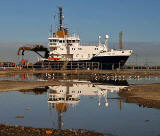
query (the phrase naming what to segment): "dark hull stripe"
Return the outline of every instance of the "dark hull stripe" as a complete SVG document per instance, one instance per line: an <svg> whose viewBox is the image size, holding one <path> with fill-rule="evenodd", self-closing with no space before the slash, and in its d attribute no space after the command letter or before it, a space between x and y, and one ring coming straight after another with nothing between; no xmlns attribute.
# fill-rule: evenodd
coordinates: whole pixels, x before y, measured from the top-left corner
<svg viewBox="0 0 160 136"><path fill-rule="evenodd" d="M76 62L77 64L80 63L93 62L97 63L95 62L99 63L98 67L100 68L98 69L114 69L119 68L123 66L124 66L124 65L127 60L129 56L99 56L97 57L98 56L94 57L90 60L85 60L71 61L67 62L67 65L71 65L72 62L74 66L75 64L76 66ZM57 61L59 60L55 61L46 60L42 62L39 62L35 63L35 67L43 64L44 65L51 65L51 66L56 64L57 63L63 63L63 64L66 62L62 61Z"/></svg>

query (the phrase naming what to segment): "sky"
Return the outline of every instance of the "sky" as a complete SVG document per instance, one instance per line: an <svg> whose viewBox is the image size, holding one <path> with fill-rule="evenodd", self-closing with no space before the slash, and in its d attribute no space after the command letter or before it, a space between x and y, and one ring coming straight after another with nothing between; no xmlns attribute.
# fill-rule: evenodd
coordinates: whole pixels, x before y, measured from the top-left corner
<svg viewBox="0 0 160 136"><path fill-rule="evenodd" d="M160 0L0 0L0 42L47 42L49 34L50 25L52 24L55 32L55 27L57 22L54 18L54 16L58 11L58 6L63 6L64 22L64 26L68 27L70 34L74 32L80 35L82 41L86 42L89 41L98 41L98 35L101 35L103 38L107 33L110 37L110 42L118 42L118 35L120 31L123 31L124 37L124 41L129 42L160 42L160 15L159 17L160 9Z"/></svg>

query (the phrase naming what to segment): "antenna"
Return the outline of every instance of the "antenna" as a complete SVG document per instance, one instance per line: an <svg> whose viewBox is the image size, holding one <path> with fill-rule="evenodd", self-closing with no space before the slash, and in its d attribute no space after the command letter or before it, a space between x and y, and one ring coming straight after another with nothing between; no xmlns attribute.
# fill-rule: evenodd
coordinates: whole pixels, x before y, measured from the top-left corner
<svg viewBox="0 0 160 136"><path fill-rule="evenodd" d="M50 36L54 35L53 34L52 25L51 23L50 32Z"/></svg>
<svg viewBox="0 0 160 136"><path fill-rule="evenodd" d="M58 17L58 13L56 11L55 14L53 15L54 23L54 27L56 31L57 29L57 22L56 18Z"/></svg>
<svg viewBox="0 0 160 136"><path fill-rule="evenodd" d="M101 44L101 36L98 37L99 43L99 47Z"/></svg>
<svg viewBox="0 0 160 136"><path fill-rule="evenodd" d="M122 50L124 47L122 39L123 33L122 35L122 30L119 34L119 48Z"/></svg>

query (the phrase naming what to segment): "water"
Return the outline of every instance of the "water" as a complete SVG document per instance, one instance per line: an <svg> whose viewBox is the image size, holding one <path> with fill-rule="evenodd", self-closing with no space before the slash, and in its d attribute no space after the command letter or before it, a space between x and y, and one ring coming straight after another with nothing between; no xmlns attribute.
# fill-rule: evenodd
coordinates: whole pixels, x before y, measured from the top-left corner
<svg viewBox="0 0 160 136"><path fill-rule="evenodd" d="M30 81L37 81L37 77L31 74L15 74L11 75L6 75L8 76L4 75L0 75L0 81L6 80L13 81L23 81L21 80Z"/></svg>
<svg viewBox="0 0 160 136"><path fill-rule="evenodd" d="M70 128L78 129L80 128L97 131L102 133L115 135L122 136L128 135L133 136L137 135L138 136L144 135L147 136L156 136L160 134L160 109L139 107L137 104L132 104L126 103L120 99L114 99L119 97L117 93L118 93L119 89L127 86L132 83L136 84L148 82L149 83L155 82L159 82L159 77L158 79L146 80L145 78L140 80L134 79L118 81L112 81L96 82L84 80L72 80L77 82L71 83L70 80L65 79L69 83L66 85L52 86L36 88L27 92L20 91L8 92L0 93L0 105L1 109L0 118L0 123L6 124L39 127L62 129L72 129ZM24 115L23 119L15 118L19 115ZM38 76L36 80L39 80Z"/></svg>

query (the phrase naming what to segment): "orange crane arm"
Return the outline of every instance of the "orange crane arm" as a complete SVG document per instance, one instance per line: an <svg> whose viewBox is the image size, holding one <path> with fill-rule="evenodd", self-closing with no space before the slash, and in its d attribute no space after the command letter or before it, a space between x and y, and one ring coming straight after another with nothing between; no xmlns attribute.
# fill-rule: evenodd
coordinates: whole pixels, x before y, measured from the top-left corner
<svg viewBox="0 0 160 136"><path fill-rule="evenodd" d="M39 55L44 58L48 58L49 57L49 53L48 48L47 48L42 45L36 45L38 44L31 46L33 47L27 46L23 46L18 49L17 55L20 55L21 50L22 51L21 55L24 55L24 51L33 51L37 53ZM38 52L45 52L45 55L43 56Z"/></svg>

